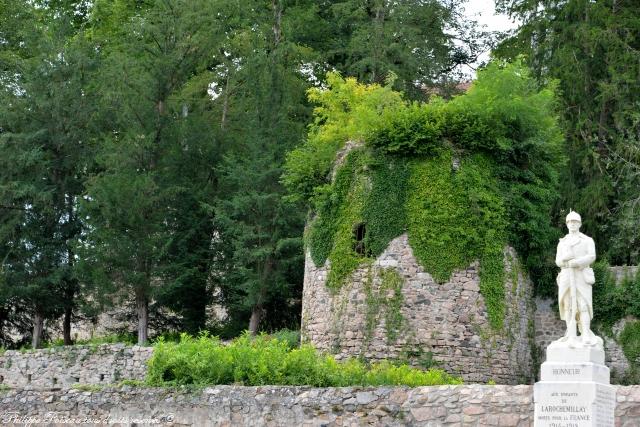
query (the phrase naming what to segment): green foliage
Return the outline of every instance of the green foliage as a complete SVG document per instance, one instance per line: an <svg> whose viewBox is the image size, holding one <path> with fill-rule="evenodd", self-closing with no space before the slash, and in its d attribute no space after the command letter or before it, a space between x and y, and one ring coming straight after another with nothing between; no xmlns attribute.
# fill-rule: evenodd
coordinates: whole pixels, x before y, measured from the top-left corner
<svg viewBox="0 0 640 427"><path fill-rule="evenodd" d="M485 298L492 328L501 329L504 315L504 277L503 248L505 243L506 217L502 199L498 191L496 179L491 176L492 163L482 156L471 157L461 162L459 170L452 174L451 167L451 153L444 152L441 156L413 162L409 196L407 205L409 222L409 241L416 257L424 267L439 282L447 281L454 270L466 267L475 260L480 260L481 292Z"/></svg>
<svg viewBox="0 0 640 427"><path fill-rule="evenodd" d="M640 379L640 324L637 320L626 321L623 329L616 338L612 328L616 323L627 316L637 319L640 318L640 274L633 275L626 273L621 283L616 284L616 279L607 261L600 260L593 265L596 280L593 287L594 326L602 333L614 338L620 345L626 358L629 362L629 369L619 378L620 384L637 384Z"/></svg>
<svg viewBox="0 0 640 427"><path fill-rule="evenodd" d="M313 347L306 345L293 349L285 342L262 335L255 338L245 334L224 346L218 339L204 335L194 338L185 334L179 343L168 343L161 341L155 345L154 353L148 364L147 384L156 386L193 384L198 385L231 384L254 385L307 385L321 387L334 387L356 385L399 385L416 386L446 384L461 384L461 379L450 376L441 370L422 371L405 365L396 366L388 362L374 364L369 368L357 360L351 359L344 362L337 362L333 357L319 354Z"/></svg>
<svg viewBox="0 0 640 427"><path fill-rule="evenodd" d="M438 367L441 364L433 359L433 351L425 351L422 346L416 346L409 344L405 345L400 357L399 358L399 362L404 363L409 363L410 361L420 367L427 370L429 369Z"/></svg>
<svg viewBox="0 0 640 427"><path fill-rule="evenodd" d="M623 352L629 363L637 369L640 359L640 321L636 321L634 322L628 322L624 327L618 338L619 342L622 346Z"/></svg>
<svg viewBox="0 0 640 427"><path fill-rule="evenodd" d="M333 185L321 186L314 200L318 214L317 218L310 224L307 236L313 259L316 265L322 265L327 258L331 261L331 271L326 285L330 288L340 287L345 277L357 267L363 261L363 257L354 251L354 229L362 220L360 212L364 203L366 187L365 179L359 171L364 167L364 158L361 151L357 150L347 154L344 166L338 171Z"/></svg>
<svg viewBox="0 0 640 427"><path fill-rule="evenodd" d="M437 100L428 104L413 103L398 111L394 115L389 114L386 118L389 122L373 135L368 141L370 145L392 154L405 154L435 155L444 145L445 132L444 103Z"/></svg>
<svg viewBox="0 0 640 427"><path fill-rule="evenodd" d="M8 309L2 316L26 333L20 313L28 313L37 319L54 318L63 314L69 319L70 312L77 307L78 282L74 272L75 254L73 246L81 231L81 220L76 209L91 162L90 142L94 134L91 124L95 109L96 94L91 81L98 64L98 55L72 25L70 16L60 13L54 19L50 14L53 8L23 2L3 1L0 7L1 34L0 57L0 216L0 280L3 305L21 306L17 314ZM40 347L42 336L34 336L35 347Z"/></svg>
<svg viewBox="0 0 640 427"><path fill-rule="evenodd" d="M300 304L295 302L301 294L303 253L302 246L305 212L299 205L284 199L285 189L279 182L286 153L302 140L311 111L305 95L311 84L299 71L302 64L313 62L316 58L308 47L299 43L290 28L298 28L300 15L294 14L312 6L312 1L295 2L252 0L248 2L227 2L236 8L226 18L235 23L239 13L242 30L221 46L219 51L227 55L217 82L225 87L220 102L222 109L220 138L229 150L216 168L218 179L218 193L214 200L215 224L219 231L224 253L221 278L218 282L220 302L229 312L230 329L237 325L252 332L289 327L299 324Z"/></svg>
<svg viewBox="0 0 640 427"><path fill-rule="evenodd" d="M99 46L106 45L100 76L92 81L99 90L99 112L94 119L99 132L96 138L95 171L85 183L84 196L79 209L85 219L84 232L78 244L80 274L87 293L95 304L94 311L126 299L135 301L139 322L139 341L141 345L147 338L147 314L152 300L181 314L184 328L195 332L204 327L206 304L211 301L210 270L216 245L210 241L213 233L212 212L204 206L215 194L211 181L211 164L219 161L219 145L215 138L217 127L209 110L210 98L206 92L208 84L193 76L204 72L220 42L221 23L216 18L220 6L217 2L172 0L164 2L154 2L146 8L122 1L111 4L97 2L89 39ZM144 9L144 20L135 15ZM114 294L122 300L114 301Z"/></svg>
<svg viewBox="0 0 640 427"><path fill-rule="evenodd" d="M347 153L343 166L338 169L333 184L320 187L313 199L316 207L317 217L310 225L307 234L307 241L311 249L312 258L317 265L322 265L328 258L332 264L327 284L330 288L339 287L347 276L368 258L374 258L381 254L391 240L404 232L406 228L405 202L409 169L407 163L401 159L385 155L374 157L368 150L360 148ZM356 228L361 224L365 225L366 233L362 242L356 242ZM359 252L353 250L358 245L362 245Z"/></svg>
<svg viewBox="0 0 640 427"><path fill-rule="evenodd" d="M319 46L318 50L322 55L322 62L348 75L357 77L360 82L381 83L392 73L397 76L394 87L403 92L411 99L423 99L427 96L423 87L447 86L448 79L456 65L473 62L488 40L488 33L475 30L476 23L462 13L464 3L415 0L394 1L370 0L364 3L360 0L336 0L329 2L316 2L318 10L317 18L305 25L305 33L311 29L307 43L313 46Z"/></svg>
<svg viewBox="0 0 640 427"><path fill-rule="evenodd" d="M614 338L621 345L623 352L629 363L629 369L620 380L622 384L637 384L640 379L640 322L636 320L626 322L623 329L616 338L612 328L618 321L628 316L636 319L640 319L640 274L631 275L627 272L621 282L617 284L615 276L611 271L608 262L600 260L593 265L596 280L593 286L594 325L602 332Z"/></svg>
<svg viewBox="0 0 640 427"><path fill-rule="evenodd" d="M270 336L279 341L287 343L287 344L291 349L299 347L301 342L301 337L300 330L295 330L284 329L276 331L270 334Z"/></svg>
<svg viewBox="0 0 640 427"><path fill-rule="evenodd" d="M496 51L497 57L512 58L523 54L538 82L543 83L555 78L559 82L560 108L566 140L564 148L569 161L562 178L562 196L559 206L565 209L569 207L581 213L583 220L583 231L594 238L600 251L615 264L637 264L640 260L640 242L635 231L640 225L637 204L640 199L638 143L638 130L640 126L637 104L637 95L640 90L640 81L637 77L640 70L640 3L631 1L625 2L570 0L566 1L536 0L517 1L499 0L497 6L520 22L520 28L510 37L503 41Z"/></svg>
<svg viewBox="0 0 640 427"><path fill-rule="evenodd" d="M362 213L363 221L366 226L366 232L364 240L364 248L367 255L373 257L379 256L386 248L391 240L407 230L407 220L406 207L408 183L411 171L410 166L403 158L377 153L370 160L367 167L370 184Z"/></svg>
<svg viewBox="0 0 640 427"><path fill-rule="evenodd" d="M402 331L405 321L401 311L402 305L404 301L402 290L404 284L404 280L395 269L383 269L380 275L382 282L380 288L381 293L384 293L386 298L385 304L386 308L385 319L385 325L388 342L394 342ZM389 292L391 295L389 298Z"/></svg>
<svg viewBox="0 0 640 427"><path fill-rule="evenodd" d="M640 274L626 274L621 282L618 285L607 261L598 261L593 266L596 281L593 286L594 316L594 321L598 324L604 327L605 332L610 332L611 327L619 320L627 316L632 316L636 318L640 318Z"/></svg>
<svg viewBox="0 0 640 427"><path fill-rule="evenodd" d="M328 259L331 264L328 286L335 289L357 266L378 256L393 238L407 231L415 255L425 269L441 282L448 280L453 270L466 267L475 260L480 260L481 291L487 303L492 328L501 329L504 315L504 245L510 242L516 247L537 284L540 293L548 292L552 268L550 260L557 233L549 222L549 214L555 200L558 170L563 160L559 150L562 139L554 114L554 85L539 90L521 63L494 63L483 70L469 92L448 102L437 99L427 104L406 104L386 90L384 99L393 99L392 108L375 108L363 102L354 110L336 107L335 99L359 90L362 94L383 93L384 89L374 85L368 91L352 82L338 80L317 99L333 108L322 108L308 141L299 150L315 150L330 146L332 156L351 135L347 130L350 123L366 123L360 136L367 143L351 148L343 162L337 165L333 182L318 180L318 176L327 176L330 157L305 159L308 172L318 166L323 174L306 174L289 160L284 180L295 199L305 199L313 206L316 216L309 225L306 237L313 261L320 266ZM362 223L366 231L363 247L356 239L355 231Z"/></svg>
<svg viewBox="0 0 640 427"><path fill-rule="evenodd" d="M314 119L310 127L305 143L288 154L282 181L289 191L291 199L310 201L322 185L329 183L329 176L337 151L348 141L366 141L379 124L382 114L395 111L405 105L399 93L395 92L388 86L359 84L354 78L343 78L337 73L327 73L327 84L330 90L314 88L309 90L309 99L317 105L314 110Z"/></svg>
<svg viewBox="0 0 640 427"><path fill-rule="evenodd" d="M603 326L605 332L611 332L611 327L620 319L625 316L625 300L621 292L622 288L617 286L614 275L610 272L610 266L608 261L600 260L592 265L595 277L595 282L592 287L593 296L594 322Z"/></svg>

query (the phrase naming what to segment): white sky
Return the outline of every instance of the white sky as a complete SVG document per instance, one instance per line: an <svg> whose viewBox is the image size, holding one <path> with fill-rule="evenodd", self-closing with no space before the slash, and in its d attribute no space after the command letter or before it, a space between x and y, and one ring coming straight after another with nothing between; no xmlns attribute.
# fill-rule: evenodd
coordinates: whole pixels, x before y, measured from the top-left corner
<svg viewBox="0 0 640 427"><path fill-rule="evenodd" d="M511 29L516 27L516 25L507 15L497 14L495 13L494 2L493 0L468 0L464 7L467 16L476 18L479 23L482 24L487 25L487 29L492 30L497 30L502 31Z"/></svg>
<svg viewBox="0 0 640 427"><path fill-rule="evenodd" d="M500 14L496 14L493 0L468 0L468 2L464 5L465 15L477 21L479 25L486 25L486 30L493 31L506 31L517 27L517 23L513 21L506 15ZM487 52L479 58L479 62L486 62L489 58L489 52ZM469 69L464 71L472 77L475 77L475 70Z"/></svg>

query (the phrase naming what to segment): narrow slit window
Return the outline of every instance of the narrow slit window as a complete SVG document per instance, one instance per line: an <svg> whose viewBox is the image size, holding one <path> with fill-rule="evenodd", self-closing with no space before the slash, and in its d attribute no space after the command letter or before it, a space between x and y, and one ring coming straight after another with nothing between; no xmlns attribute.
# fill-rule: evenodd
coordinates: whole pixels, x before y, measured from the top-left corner
<svg viewBox="0 0 640 427"><path fill-rule="evenodd" d="M363 222L354 226L354 251L360 255L368 256L367 250L365 242L366 242L366 226Z"/></svg>

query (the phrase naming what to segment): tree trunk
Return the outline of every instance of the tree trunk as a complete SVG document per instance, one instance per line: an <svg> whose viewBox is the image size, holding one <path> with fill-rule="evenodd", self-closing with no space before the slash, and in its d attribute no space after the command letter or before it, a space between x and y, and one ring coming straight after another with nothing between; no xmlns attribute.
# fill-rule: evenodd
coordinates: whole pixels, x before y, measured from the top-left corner
<svg viewBox="0 0 640 427"><path fill-rule="evenodd" d="M253 307L249 323L249 331L251 335L256 335L263 315L263 305L265 301L267 292L266 282L273 269L273 261L269 256L265 261L263 268L261 281L263 284L260 289L257 301Z"/></svg>
<svg viewBox="0 0 640 427"><path fill-rule="evenodd" d="M223 97L223 107L221 121L221 129L225 129L227 115L228 113L229 94L230 82L230 66L227 69L227 74Z"/></svg>
<svg viewBox="0 0 640 427"><path fill-rule="evenodd" d="M65 306L63 324L63 335L64 345L72 345L73 343L71 336L71 321L78 284L77 280L74 278L68 277L65 282L64 302ZM73 224L76 222L76 218L74 209L75 205L75 197L70 194L65 197L65 201L69 223ZM71 245L67 243L67 259L69 271L74 271L74 266L75 254ZM67 241L73 240L73 235L67 235Z"/></svg>
<svg viewBox="0 0 640 427"><path fill-rule="evenodd" d="M44 317L40 311L36 309L33 322L32 348L40 348L42 344L43 331L44 327Z"/></svg>
<svg viewBox="0 0 640 427"><path fill-rule="evenodd" d="M282 34L281 19L282 21L282 8L280 4L276 0L272 0L272 7L274 15L274 24L272 28L274 35L274 42L275 46L278 46L281 40Z"/></svg>
<svg viewBox="0 0 640 427"><path fill-rule="evenodd" d="M249 331L252 336L256 336L260 322L262 318L263 310L261 304L256 304L253 308L249 323Z"/></svg>
<svg viewBox="0 0 640 427"><path fill-rule="evenodd" d="M148 339L148 298L144 295L137 295L136 300L137 307L138 325L138 345L144 345Z"/></svg>
<svg viewBox="0 0 640 427"><path fill-rule="evenodd" d="M64 345L72 345L73 343L71 336L71 321L72 311L71 307L65 307L64 317L63 322L63 335Z"/></svg>

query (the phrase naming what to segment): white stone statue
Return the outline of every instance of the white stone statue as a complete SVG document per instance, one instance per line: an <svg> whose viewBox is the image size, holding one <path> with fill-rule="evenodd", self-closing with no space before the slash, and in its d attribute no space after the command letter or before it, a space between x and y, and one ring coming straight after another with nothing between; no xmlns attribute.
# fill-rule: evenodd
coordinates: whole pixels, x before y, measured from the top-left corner
<svg viewBox="0 0 640 427"><path fill-rule="evenodd" d="M579 232L581 224L581 216L572 210L566 217L566 222L569 233L559 241L555 260L556 264L561 270L557 277L560 318L566 322L567 330L563 337L553 342L551 346L575 348L580 347L588 347L603 348L603 341L591 331L590 326L593 317L592 294L592 286L595 282L594 272L590 266L596 259L595 245L593 239ZM578 338L576 328L581 332Z"/></svg>

